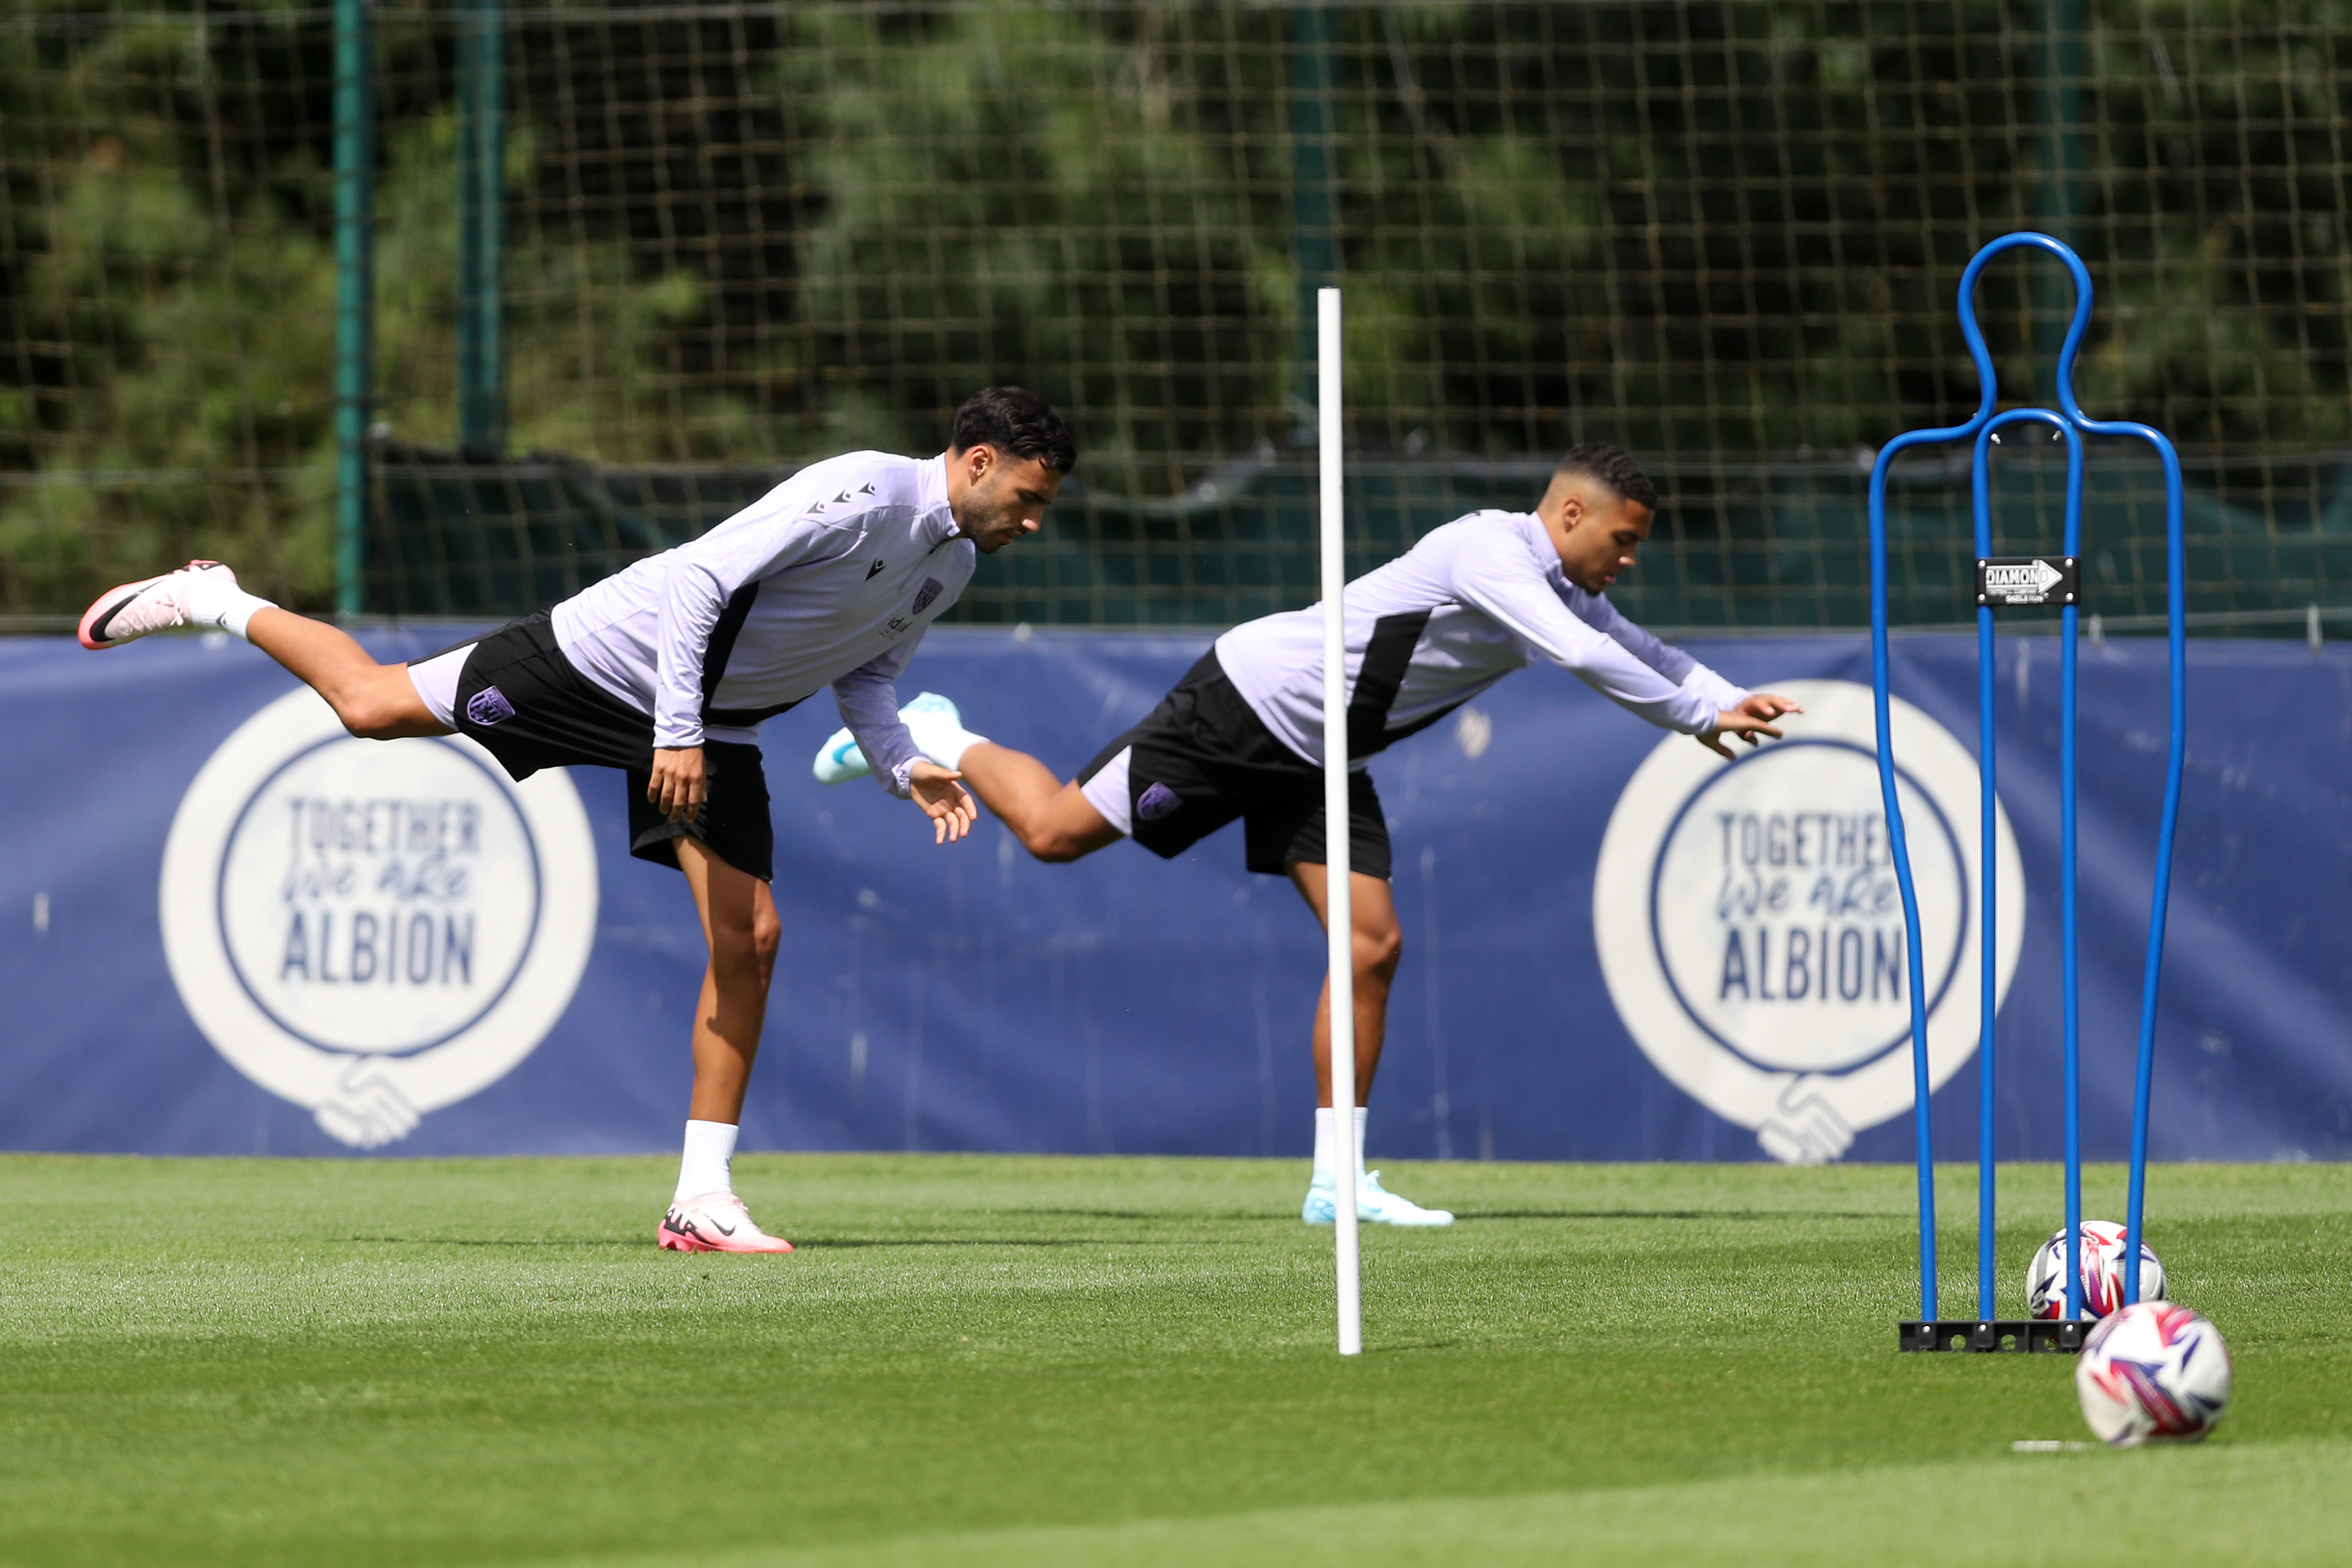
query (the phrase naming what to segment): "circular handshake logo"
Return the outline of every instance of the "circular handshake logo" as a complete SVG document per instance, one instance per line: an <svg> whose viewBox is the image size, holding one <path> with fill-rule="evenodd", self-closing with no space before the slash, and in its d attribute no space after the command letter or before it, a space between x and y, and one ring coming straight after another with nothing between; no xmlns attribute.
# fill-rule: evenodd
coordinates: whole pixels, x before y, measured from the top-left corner
<svg viewBox="0 0 2352 1568"><path fill-rule="evenodd" d="M1719 1115L1755 1131L1765 1153L1786 1163L1817 1163L1840 1158L1861 1130L1897 1116L1914 1104L1906 935L1878 778L1872 688L1841 680L1766 683L1806 709L1780 739L1727 764L1679 736L1657 746L1627 783L1604 833L1595 883L1594 923L1602 972L1620 1016L1643 1052L1669 1080ZM1974 757L1932 717L1897 698L1890 707L1897 785L1917 896L1927 983L1929 1082L1940 1087L1977 1050L1980 1009L1979 774ZM2013 976L2025 929L2022 866L2006 814L1996 800L1996 1009Z"/></svg>
<svg viewBox="0 0 2352 1568"><path fill-rule="evenodd" d="M382 743L352 738L322 699L305 688L265 706L222 743L184 796L167 840L159 894L168 967L185 1006L214 1048L257 1084L312 1111L321 1129L349 1145L373 1148L407 1135L425 1113L478 1092L527 1058L569 1005L593 947L599 890L593 840L576 789L560 769L515 785L480 747L461 737Z"/></svg>

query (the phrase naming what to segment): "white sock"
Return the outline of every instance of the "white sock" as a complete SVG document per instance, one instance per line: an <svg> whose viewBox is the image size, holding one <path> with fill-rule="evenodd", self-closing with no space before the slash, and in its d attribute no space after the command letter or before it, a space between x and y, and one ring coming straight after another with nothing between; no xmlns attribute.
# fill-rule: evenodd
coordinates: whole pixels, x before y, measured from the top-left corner
<svg viewBox="0 0 2352 1568"><path fill-rule="evenodd" d="M942 713L919 709L900 713L917 747L931 761L950 770L959 768L962 756L969 747L988 738L967 730Z"/></svg>
<svg viewBox="0 0 2352 1568"><path fill-rule="evenodd" d="M1335 1169L1333 1152L1335 1127L1332 1108L1321 1107L1316 1110L1313 1180L1330 1180ZM1369 1108L1358 1107L1354 1111L1357 1170L1360 1174L1363 1168L1362 1155Z"/></svg>
<svg viewBox="0 0 2352 1568"><path fill-rule="evenodd" d="M215 580L226 575L203 572L190 574L195 579L187 591L185 598L192 625L217 627L247 641L247 627L253 614L260 609L276 607L273 602L244 591L228 581Z"/></svg>
<svg viewBox="0 0 2352 1568"><path fill-rule="evenodd" d="M688 1119L686 1125L680 1176L673 1201L680 1201L715 1192L731 1192L731 1157L735 1149L739 1130L736 1124Z"/></svg>

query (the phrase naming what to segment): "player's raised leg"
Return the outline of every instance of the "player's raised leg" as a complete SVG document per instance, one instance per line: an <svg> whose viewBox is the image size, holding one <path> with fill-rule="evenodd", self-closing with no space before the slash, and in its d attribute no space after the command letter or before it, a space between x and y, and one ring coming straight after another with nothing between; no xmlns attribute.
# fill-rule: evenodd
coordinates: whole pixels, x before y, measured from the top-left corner
<svg viewBox="0 0 2352 1568"><path fill-rule="evenodd" d="M1036 758L993 742L979 738L962 751L959 768L965 784L1038 861L1062 863L1080 858L1121 839L1122 831L1106 820L1076 782L1062 782Z"/></svg>
<svg viewBox="0 0 2352 1568"><path fill-rule="evenodd" d="M110 590L95 601L79 622L79 641L93 650L108 649L157 632L184 626L227 631L261 649L324 697L354 737L383 739L448 734L451 727L434 716L410 678L406 664L381 664L355 640L336 627L289 612L240 588L230 567L199 559L172 572Z"/></svg>
<svg viewBox="0 0 2352 1568"><path fill-rule="evenodd" d="M964 786L1041 862L1067 862L1101 849L1125 836L1082 792L1076 782L1065 782L1035 758L966 730L953 701L926 691L899 710L899 716L926 758L961 774ZM845 727L828 738L819 751L812 770L821 782L838 783L866 775L869 764Z"/></svg>
<svg viewBox="0 0 2352 1568"><path fill-rule="evenodd" d="M678 862L693 894L710 954L692 1025L693 1086L677 1188L656 1234L661 1248L685 1251L789 1252L791 1242L763 1233L731 1187L731 1161L744 1098L761 1038L772 977L781 938L781 925L768 883L728 863L693 837L675 841Z"/></svg>
<svg viewBox="0 0 2352 1568"><path fill-rule="evenodd" d="M1444 1226L1454 1222L1451 1212L1423 1207L1381 1187L1378 1170L1364 1171L1360 1164L1369 1101L1383 1043L1389 993L1402 956L1402 940L1388 881L1358 872L1350 876L1356 1058L1355 1124L1352 1146L1359 1162L1357 1186L1360 1219L1400 1226ZM1327 977L1318 1003L1313 1030L1313 1052L1318 1093L1313 1174L1301 1218L1310 1223L1331 1223L1335 1216L1335 1174L1339 1141L1332 1110L1329 982ZM1328 929L1328 870L1320 863L1292 862L1286 869L1321 925Z"/></svg>
<svg viewBox="0 0 2352 1568"><path fill-rule="evenodd" d="M454 731L432 714L411 677L408 664L381 664L357 642L337 627L272 606L265 606L251 615L245 636L327 700L351 734L362 738L383 739L446 735Z"/></svg>
<svg viewBox="0 0 2352 1568"><path fill-rule="evenodd" d="M226 630L245 635L245 622L256 610L269 603L239 589L233 570L219 562L198 559L166 573L114 587L99 596L81 616L77 632L84 647L96 651L115 647L157 632L185 626Z"/></svg>

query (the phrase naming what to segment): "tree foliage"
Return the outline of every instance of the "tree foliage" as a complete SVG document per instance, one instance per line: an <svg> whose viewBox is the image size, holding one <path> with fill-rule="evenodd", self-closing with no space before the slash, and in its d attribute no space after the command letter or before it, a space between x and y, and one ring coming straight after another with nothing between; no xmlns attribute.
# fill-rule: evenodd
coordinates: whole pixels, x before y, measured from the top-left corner
<svg viewBox="0 0 2352 1568"><path fill-rule="evenodd" d="M1355 427L1362 448L1515 457L1596 435L1688 463L1850 452L1975 402L1948 291L1968 255L1999 232L2059 223L2084 251L2104 292L2079 384L2094 413L2150 419L2190 444L2235 453L2326 450L2346 440L2352 313L2340 129L2352 107L2336 0L2084 0L2083 33L2053 49L2044 6L2021 0L1453 4L1346 8L1330 57L1338 133L1337 222ZM565 0L509 14L507 319L513 444L617 463L785 463L852 444L926 447L972 386L1020 380L1076 414L1097 489L1165 496L1298 423L1294 37L1285 10L1231 0L1104 5L698 5L673 16ZM193 0L22 0L0 46L0 601L68 609L94 586L191 552L230 558L265 591L312 604L330 595L333 320L331 37L320 10L257 0L231 14ZM454 11L434 4L379 12L378 419L404 444L451 442L455 339ZM2006 267L1984 299L2008 395L2041 397L2059 296ZM2072 87L2075 131L2057 135L2058 80Z"/></svg>

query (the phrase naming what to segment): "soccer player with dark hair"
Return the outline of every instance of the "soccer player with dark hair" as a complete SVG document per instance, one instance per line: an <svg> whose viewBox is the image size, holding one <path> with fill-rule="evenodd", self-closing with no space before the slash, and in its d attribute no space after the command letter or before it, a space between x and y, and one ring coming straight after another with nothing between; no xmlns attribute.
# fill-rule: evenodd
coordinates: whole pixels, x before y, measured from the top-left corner
<svg viewBox="0 0 2352 1568"><path fill-rule="evenodd" d="M682 871L696 903L710 956L690 1031L694 1072L679 1181L656 1236L667 1249L787 1252L791 1244L754 1225L731 1186L730 1163L782 930L771 892L772 829L755 726L829 685L863 755L890 792L920 807L941 843L965 836L977 812L952 771L923 758L898 717L894 682L933 620L957 600L983 554L1035 532L1076 455L1063 418L1032 392L1005 386L978 392L956 413L947 452L925 460L863 451L811 465L694 541L639 561L551 608L411 664L380 664L346 632L241 591L230 568L206 560L102 594L80 621L81 643L99 650L183 624L226 629L262 649L325 698L353 736L379 739L463 734L482 744L518 781L546 767L603 766L626 774L632 855Z"/></svg>
<svg viewBox="0 0 2352 1568"><path fill-rule="evenodd" d="M1351 765L1432 725L1513 671L1547 657L1654 725L1688 733L1728 758L1727 737L1779 737L1773 721L1798 709L1784 697L1743 690L1622 617L1603 596L1648 534L1658 499L1654 485L1623 451L1590 443L1567 452L1534 512L1477 511L1434 529L1403 555L1347 586L1348 731ZM1036 858L1074 861L1126 836L1166 859L1240 818L1250 871L1290 877L1319 921L1326 919L1323 708L1324 612L1319 605L1253 621L1228 631L1148 717L1109 744L1067 784L1035 758L965 731L951 702L926 693L902 711L917 743L932 760L952 768ZM1391 851L1385 821L1369 773L1358 765L1349 779L1358 1107L1368 1103L1402 940L1389 885ZM1330 1113L1328 982L1312 1034L1319 1095L1313 1173L1301 1216L1311 1224L1332 1220L1337 1138ZM1359 1166L1360 1218L1401 1226L1450 1224L1452 1217L1393 1195ZM861 767L845 731L819 752L817 777L835 782ZM1360 1160L1364 1110L1351 1141Z"/></svg>

